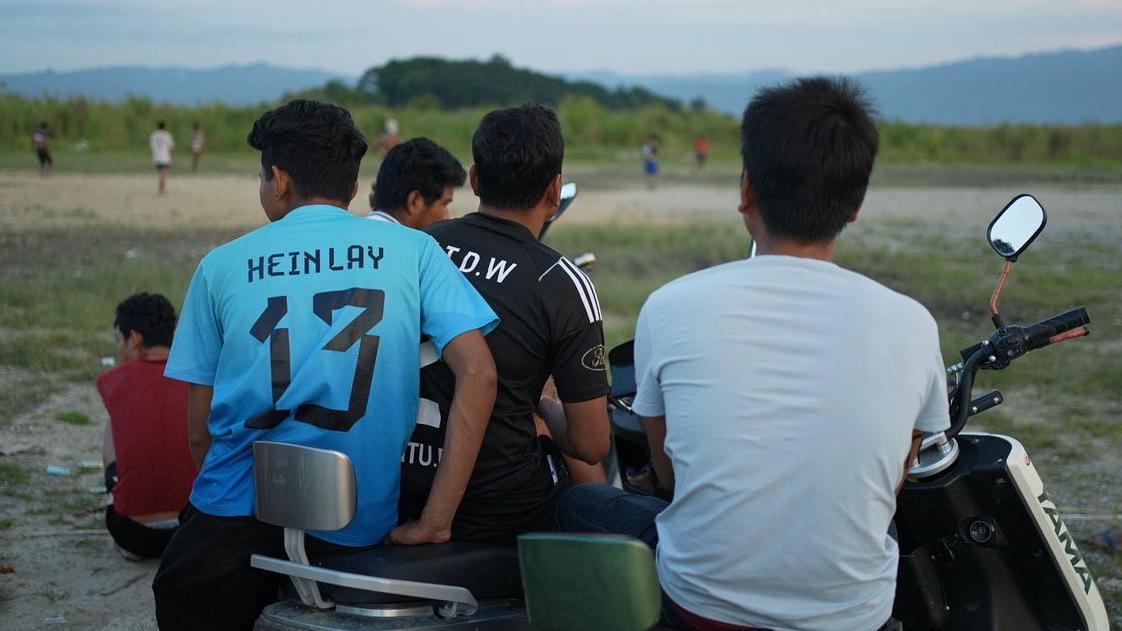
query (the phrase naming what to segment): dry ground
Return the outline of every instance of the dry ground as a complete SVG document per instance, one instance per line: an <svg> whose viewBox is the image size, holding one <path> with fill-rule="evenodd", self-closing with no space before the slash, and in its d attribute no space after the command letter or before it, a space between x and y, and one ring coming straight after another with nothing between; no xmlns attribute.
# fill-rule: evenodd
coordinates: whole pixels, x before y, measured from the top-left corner
<svg viewBox="0 0 1122 631"><path fill-rule="evenodd" d="M100 438L107 418L92 384L59 383L30 410L0 426L0 492L6 483L12 494L0 493L0 606L0 629L154 629L150 584L156 563L131 563L118 556L101 527L100 498L89 491L101 483L100 471L80 472L80 462L100 459ZM249 174L172 176L169 195L157 197L154 175L96 174L41 177L29 172L0 172L0 234L17 235L47 229L81 232L85 228L110 226L131 229L242 230L264 222L257 200L256 176ZM584 190L565 221L577 223L629 224L633 222L675 223L694 219L735 216L737 197L734 183L727 186L668 185L654 193L633 185ZM900 218L955 226L976 234L1012 195L1026 187L882 188L870 192L863 219ZM1055 220L1094 231L1097 226L1116 238L1122 225L1119 185L1048 186L1034 189ZM0 380L6 388L19 388L30 377L24 370L0 366ZM59 413L77 410L89 416L89 424L73 425L56 420ZM458 214L471 209L475 201L468 189L460 189L454 207ZM71 477L50 477L44 472L51 463L72 468ZM358 215L366 212L365 190L351 207ZM1113 507L1097 505L1096 510L1110 512ZM16 333L0 329L0 337Z"/></svg>

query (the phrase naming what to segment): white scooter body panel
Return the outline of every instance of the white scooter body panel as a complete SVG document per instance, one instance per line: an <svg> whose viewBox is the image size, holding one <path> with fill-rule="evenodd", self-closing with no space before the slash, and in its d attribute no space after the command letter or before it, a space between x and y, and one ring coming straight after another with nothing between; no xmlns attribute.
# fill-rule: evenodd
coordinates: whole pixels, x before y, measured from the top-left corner
<svg viewBox="0 0 1122 631"><path fill-rule="evenodd" d="M1070 592L1091 631L1109 631L1109 622L1104 603L1083 557L1077 548L1055 505L1045 492L1043 483L1022 444L1015 439L1004 435L975 433L1001 439L1010 443L1011 449L1005 465L1006 470L1024 504L1032 515L1042 540L1046 542L1052 557L1067 583Z"/></svg>

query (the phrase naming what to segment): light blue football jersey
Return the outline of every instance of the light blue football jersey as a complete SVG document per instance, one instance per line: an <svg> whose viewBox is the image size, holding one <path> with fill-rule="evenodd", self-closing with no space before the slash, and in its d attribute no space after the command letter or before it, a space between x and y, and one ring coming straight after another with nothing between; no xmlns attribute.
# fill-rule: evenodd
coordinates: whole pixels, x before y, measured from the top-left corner
<svg viewBox="0 0 1122 631"><path fill-rule="evenodd" d="M208 425L213 440L189 500L199 511L220 516L253 515L252 442L269 440L342 451L353 461L358 485L358 509L354 521L342 531L313 533L326 541L358 547L380 542L396 524L401 455L417 417L419 346L422 335L430 337L439 353L454 337L476 328L488 333L498 322L493 311L455 267L434 239L422 232L389 223L367 221L335 206L314 205L297 208L284 217L213 250L199 264L187 293L165 373L168 377L215 388Z"/></svg>

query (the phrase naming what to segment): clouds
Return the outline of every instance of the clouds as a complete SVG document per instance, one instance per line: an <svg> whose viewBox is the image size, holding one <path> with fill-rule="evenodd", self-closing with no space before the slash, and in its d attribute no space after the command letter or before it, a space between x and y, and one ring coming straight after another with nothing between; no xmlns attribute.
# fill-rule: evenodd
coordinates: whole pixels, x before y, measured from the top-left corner
<svg viewBox="0 0 1122 631"><path fill-rule="evenodd" d="M789 0L783 3L755 0L391 0L376 2L364 0L238 0L116 0L20 1L0 0L0 71L124 64L205 66L263 60L286 66L322 68L351 75L390 59L423 54L456 57L486 58L497 52L522 65L550 71L607 69L630 73L734 72L776 67L797 71L845 72L876 68L923 65L978 55L1000 55L1066 47L1085 47L1122 43L1122 3L1115 0L989 0L951 0L900 2L893 0Z"/></svg>

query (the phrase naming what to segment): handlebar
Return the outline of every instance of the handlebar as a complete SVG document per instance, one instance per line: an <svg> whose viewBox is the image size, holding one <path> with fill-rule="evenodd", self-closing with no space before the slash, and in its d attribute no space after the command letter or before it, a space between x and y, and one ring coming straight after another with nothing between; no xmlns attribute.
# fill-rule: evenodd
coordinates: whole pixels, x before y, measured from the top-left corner
<svg viewBox="0 0 1122 631"><path fill-rule="evenodd" d="M1015 359L1030 351L1064 340L1088 334L1086 326L1091 320L1085 308L1080 307L1026 327L1015 326L1003 326L983 342L961 351L964 361L959 367L959 377L952 407L951 427L945 435L953 438L962 430L970 413L971 392L976 372L981 368L1002 369Z"/></svg>
<svg viewBox="0 0 1122 631"><path fill-rule="evenodd" d="M1080 307L1039 322L1024 329L1025 344L1028 350L1034 350L1048 345L1056 341L1057 336L1087 324L1091 321L1085 308Z"/></svg>

